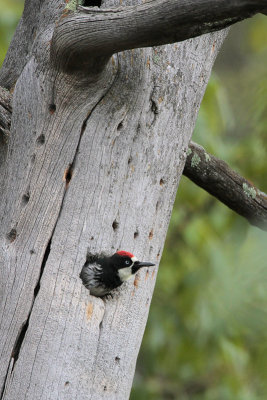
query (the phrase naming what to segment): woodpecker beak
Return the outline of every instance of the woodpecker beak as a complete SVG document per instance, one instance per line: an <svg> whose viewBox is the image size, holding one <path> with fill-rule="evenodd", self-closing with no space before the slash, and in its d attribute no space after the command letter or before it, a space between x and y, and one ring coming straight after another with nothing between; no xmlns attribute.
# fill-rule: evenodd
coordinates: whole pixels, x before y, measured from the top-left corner
<svg viewBox="0 0 267 400"><path fill-rule="evenodd" d="M137 261L133 264L139 268L147 266L147 267L154 266L155 266L155 264L148 262L141 262Z"/></svg>
<svg viewBox="0 0 267 400"><path fill-rule="evenodd" d="M137 260L136 260L132 266L132 274L135 274L139 269L143 267L147 267L154 266L155 264L148 262L141 262Z"/></svg>

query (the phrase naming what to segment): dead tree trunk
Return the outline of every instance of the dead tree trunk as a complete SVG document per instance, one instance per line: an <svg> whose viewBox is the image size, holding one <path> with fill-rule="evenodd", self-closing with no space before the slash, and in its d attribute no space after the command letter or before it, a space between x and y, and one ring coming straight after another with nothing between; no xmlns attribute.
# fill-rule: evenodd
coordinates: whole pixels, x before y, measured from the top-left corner
<svg viewBox="0 0 267 400"><path fill-rule="evenodd" d="M211 23L213 15L197 20L197 14L190 17L195 3L207 8L209 2L201 1L189 2L181 1L182 15L174 23L164 14L165 24L158 25L161 36L155 28L153 5L171 5L168 11L173 16L177 0L147 2L140 6L104 12L98 9L76 13L69 12L62 0L28 0L21 20L1 72L0 85L9 89L14 87L12 120L7 153L0 160L4 160L1 189L1 246L0 250L1 274L0 334L1 340L0 380L3 400L58 399L125 399L129 396L137 356L145 326L156 276L154 271L142 271L134 281L124 285L113 299L106 301L90 296L78 277L87 251L112 253L119 249L125 249L158 264L161 254L180 175L183 170L187 148L212 65L225 35L225 31L209 34L178 44L132 50L128 49L173 42L226 26L257 11L255 3L236 1L231 13L226 10L228 1L220 1L224 15L214 17L215 24ZM146 14L148 6L153 23L147 28L149 19L141 20L132 31L128 11ZM119 1L105 0L103 7L119 6ZM126 14L126 25L120 25L123 15L118 12ZM117 20L117 35L111 30ZM74 8L75 1L70 1L67 8ZM184 30L175 35L175 26ZM112 34L116 43L107 42ZM147 33L141 35L142 25ZM186 10L188 2L193 8ZM123 52L110 57L116 51Z"/></svg>

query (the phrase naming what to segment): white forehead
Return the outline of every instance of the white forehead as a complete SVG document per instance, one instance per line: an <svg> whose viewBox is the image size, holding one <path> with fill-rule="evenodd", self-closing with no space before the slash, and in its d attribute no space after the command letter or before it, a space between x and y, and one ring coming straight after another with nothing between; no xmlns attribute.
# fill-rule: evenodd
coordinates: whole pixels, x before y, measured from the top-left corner
<svg viewBox="0 0 267 400"><path fill-rule="evenodd" d="M132 258L131 256L131 259L133 263L137 261L138 261L137 257L133 256Z"/></svg>

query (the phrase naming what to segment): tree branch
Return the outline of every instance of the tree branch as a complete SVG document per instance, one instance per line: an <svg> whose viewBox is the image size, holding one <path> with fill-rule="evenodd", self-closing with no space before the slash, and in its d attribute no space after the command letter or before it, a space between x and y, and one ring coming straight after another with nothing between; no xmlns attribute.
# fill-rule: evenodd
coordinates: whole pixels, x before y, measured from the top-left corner
<svg viewBox="0 0 267 400"><path fill-rule="evenodd" d="M207 153L204 148L193 142L189 144L188 154L183 173L187 177L226 205L240 215L246 218L251 224L267 231L267 195L259 190L251 183L234 171L223 161Z"/></svg>
<svg viewBox="0 0 267 400"><path fill-rule="evenodd" d="M232 1L226 0L151 0L139 5L113 9L102 9L79 7L80 13L73 13L62 18L55 30L52 42L52 60L61 68L68 71L85 68L93 57L110 56L114 53L129 49L174 43L206 33L222 29L236 22L249 17L259 12L267 12L267 0L236 0Z"/></svg>

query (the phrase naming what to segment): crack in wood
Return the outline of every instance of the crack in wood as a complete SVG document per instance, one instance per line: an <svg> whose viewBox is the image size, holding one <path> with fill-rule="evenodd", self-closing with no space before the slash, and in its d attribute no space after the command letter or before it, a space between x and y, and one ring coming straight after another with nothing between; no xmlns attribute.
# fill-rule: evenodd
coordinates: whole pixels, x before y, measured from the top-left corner
<svg viewBox="0 0 267 400"><path fill-rule="evenodd" d="M4 380L2 389L0 395L0 400L3 399L4 395L5 395L6 389L7 388L13 366L14 361L12 357L9 362L8 369L7 367L7 372Z"/></svg>
<svg viewBox="0 0 267 400"><path fill-rule="evenodd" d="M18 335L13 348L11 358L15 359L14 360L14 362L11 373L12 372L13 372L16 362L18 359L21 348L27 331L29 325L29 321L35 301L40 289L40 283L44 270L46 263L50 253L51 245L51 237L46 248L41 266L38 280L34 290L34 295L32 303L27 319L22 325L21 329Z"/></svg>
<svg viewBox="0 0 267 400"><path fill-rule="evenodd" d="M87 123L89 119L93 112L96 108L101 102L107 94L111 88L115 80L117 73L116 73L114 78L110 86L107 91L103 94L98 101L94 106L87 116L84 120L81 128L79 140L78 142L71 166L72 166L72 171L73 171L79 151L81 140L87 125Z"/></svg>
<svg viewBox="0 0 267 400"><path fill-rule="evenodd" d="M97 359L98 351L100 343L101 333L103 329L103 322L105 314L106 309L105 306L105 302L102 300L103 301L104 309L102 317L100 322L99 323L99 328L98 341L97 343L95 355L93 365L95 365ZM90 399L88 400L91 400L94 393L95 392L92 392L94 386L95 376L94 376L93 380L92 389L90 393Z"/></svg>
<svg viewBox="0 0 267 400"><path fill-rule="evenodd" d="M2 390L0 394L0 400L3 399L6 389L8 381L14 370L17 361L29 326L29 322L35 302L37 296L39 292L41 279L50 253L53 236L58 222L61 215L68 186L66 184L62 198L61 204L58 215L53 228L51 236L46 247L40 270L39 276L34 290L32 303L29 311L27 319L22 323L21 328L18 334L14 345L12 350L9 364L5 378ZM69 175L72 174L79 150L81 139L86 128L87 122L90 116L94 110L103 99L106 95L112 86L115 80L115 76L112 83L107 91L103 95L96 104L91 111L87 116L83 122L80 133L79 139L73 159L69 166ZM99 339L98 344L99 344L101 333L102 327L102 323L104 316L103 312L103 316L99 324ZM42 145L46 139L41 134L41 140L37 137L37 142L41 142ZM67 176L70 178L72 176ZM97 351L96 356L97 358Z"/></svg>
<svg viewBox="0 0 267 400"><path fill-rule="evenodd" d="M37 296L40 289L40 283L44 270L46 263L50 253L51 246L52 234L50 239L46 247L46 248L41 266L39 276L34 290L32 303L29 311L27 319L22 323L21 328L18 334L14 345L12 350L8 369L5 378L2 390L0 397L0 400L3 398L7 384L8 378L13 372L21 350L25 337L29 324L29 322L35 301Z"/></svg>
<svg viewBox="0 0 267 400"><path fill-rule="evenodd" d="M73 165L71 164L69 164L68 168L65 170L64 175L64 180L66 184L66 189L67 189L72 178L73 172Z"/></svg>
<svg viewBox="0 0 267 400"><path fill-rule="evenodd" d="M13 372L16 362L18 359L21 348L29 325L29 322L35 301L40 289L40 283L45 267L47 261L50 253L52 239L59 219L62 211L65 197L68 188L68 184L67 184L64 191L60 208L59 213L57 218L50 238L46 248L41 266L38 280L34 290L34 296L30 310L26 321L22 324L21 329L18 335L16 340L11 354L11 358L14 362L12 368L11 373ZM90 117L91 113L90 113L83 122L81 129L79 140L77 145L73 160L69 167L69 174L72 174L77 156L79 152L79 148L82 136L85 130L88 118ZM100 99L95 106L92 111L94 110L96 106L100 103L107 92L100 98ZM99 326L99 332L101 332L102 326L102 319ZM8 371L5 379L5 383L7 379ZM68 183L69 183L71 176L70 177ZM3 391L4 394L5 387Z"/></svg>

